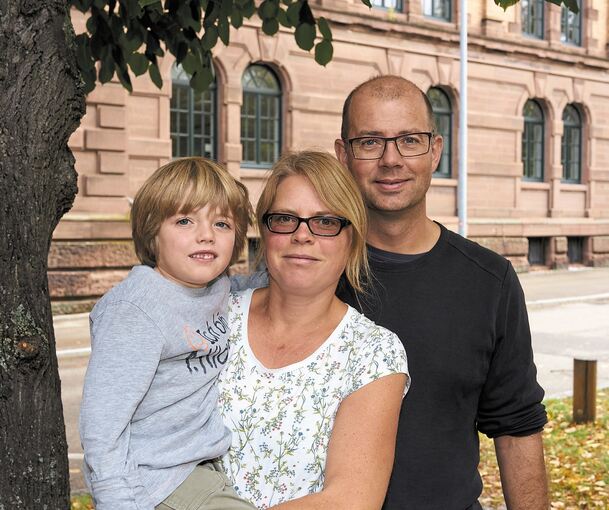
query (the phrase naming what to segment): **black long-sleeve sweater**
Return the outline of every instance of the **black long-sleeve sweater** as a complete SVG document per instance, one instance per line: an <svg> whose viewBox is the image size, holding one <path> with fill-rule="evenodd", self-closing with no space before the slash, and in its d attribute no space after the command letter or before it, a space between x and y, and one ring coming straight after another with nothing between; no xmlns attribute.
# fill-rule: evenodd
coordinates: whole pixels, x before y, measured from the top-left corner
<svg viewBox="0 0 609 510"><path fill-rule="evenodd" d="M353 291L341 282L338 293L339 297L360 310L377 323L397 333L406 347L412 379L412 387L404 401L400 417L394 468L383 510L464 510L476 505L483 486L478 472L479 454L478 430L491 437L532 434L542 429L547 420L542 400L544 392L537 382L528 321L523 292L511 264L501 256L453 233L441 225L441 236L431 251L411 260L400 261L390 254L370 249L370 261L374 279L373 288L368 296L357 299Z"/></svg>

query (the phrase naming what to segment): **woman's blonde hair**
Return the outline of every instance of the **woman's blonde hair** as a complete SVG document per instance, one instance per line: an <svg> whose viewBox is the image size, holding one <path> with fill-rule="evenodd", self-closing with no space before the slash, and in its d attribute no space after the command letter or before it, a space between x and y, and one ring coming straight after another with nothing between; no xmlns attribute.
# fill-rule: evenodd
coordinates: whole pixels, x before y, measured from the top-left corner
<svg viewBox="0 0 609 510"><path fill-rule="evenodd" d="M328 153L315 151L303 151L283 155L273 167L267 182L257 203L256 216L260 237L258 260L263 259L265 247L264 234L266 229L261 217L269 211L276 197L278 186L284 178L295 175L305 177L311 184L322 201L332 213L345 218L351 222L352 236L350 251L345 271L347 279L353 288L360 292L364 290L364 282L369 279L369 269L365 242L368 224L366 209L360 192L354 179L341 163Z"/></svg>
<svg viewBox="0 0 609 510"><path fill-rule="evenodd" d="M246 188L232 177L222 166L208 159L200 157L190 157L174 160L156 170L145 182L136 195L131 210L131 224L136 253L142 264L154 267L158 257L156 238L163 220L178 213L189 213L207 205L218 207L223 214L232 216L235 227L235 242L230 264L237 262L245 246L248 225L252 224L252 209Z"/></svg>

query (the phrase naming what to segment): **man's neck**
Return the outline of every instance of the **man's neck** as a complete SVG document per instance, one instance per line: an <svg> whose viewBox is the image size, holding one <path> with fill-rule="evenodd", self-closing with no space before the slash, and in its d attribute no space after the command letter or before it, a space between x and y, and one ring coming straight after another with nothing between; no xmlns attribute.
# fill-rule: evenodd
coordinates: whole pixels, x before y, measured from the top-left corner
<svg viewBox="0 0 609 510"><path fill-rule="evenodd" d="M408 254L417 254L429 252L437 242L440 235L440 227L424 214L410 215L406 212L391 213L369 210L369 227L367 239L368 244L376 248L393 253Z"/></svg>

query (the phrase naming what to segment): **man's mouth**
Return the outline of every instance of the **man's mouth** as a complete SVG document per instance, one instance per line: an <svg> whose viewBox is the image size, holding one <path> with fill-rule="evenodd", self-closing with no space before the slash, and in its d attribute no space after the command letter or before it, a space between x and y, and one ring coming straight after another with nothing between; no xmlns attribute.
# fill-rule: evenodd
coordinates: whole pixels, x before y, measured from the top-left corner
<svg viewBox="0 0 609 510"><path fill-rule="evenodd" d="M408 181L408 179L381 179L373 181L382 189L388 191L393 191L398 190L404 186Z"/></svg>

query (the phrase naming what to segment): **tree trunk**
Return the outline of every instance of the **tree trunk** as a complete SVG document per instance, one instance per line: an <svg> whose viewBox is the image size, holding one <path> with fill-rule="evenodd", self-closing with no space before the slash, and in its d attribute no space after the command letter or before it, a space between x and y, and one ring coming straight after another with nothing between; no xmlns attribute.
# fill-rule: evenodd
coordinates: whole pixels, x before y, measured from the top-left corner
<svg viewBox="0 0 609 510"><path fill-rule="evenodd" d="M84 112L84 97L74 51L74 36L65 0L0 0L0 504L0 510L69 509L69 484L67 450L47 279L47 257L53 231L63 214L69 210L77 191L73 157L67 145L68 138L76 128Z"/></svg>

